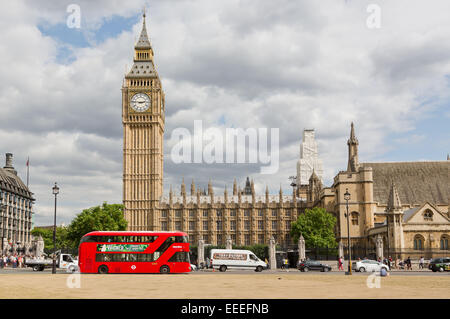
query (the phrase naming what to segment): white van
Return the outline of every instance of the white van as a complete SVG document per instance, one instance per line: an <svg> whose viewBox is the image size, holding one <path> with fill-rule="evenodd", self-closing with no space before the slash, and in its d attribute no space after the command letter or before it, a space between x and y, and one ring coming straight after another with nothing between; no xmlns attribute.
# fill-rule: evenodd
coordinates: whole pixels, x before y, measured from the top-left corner
<svg viewBox="0 0 450 319"><path fill-rule="evenodd" d="M262 261L252 252L248 250L220 249L212 249L210 258L211 264L214 269L218 269L222 272L224 272L228 269L253 269L258 272L260 272L267 267L266 263Z"/></svg>

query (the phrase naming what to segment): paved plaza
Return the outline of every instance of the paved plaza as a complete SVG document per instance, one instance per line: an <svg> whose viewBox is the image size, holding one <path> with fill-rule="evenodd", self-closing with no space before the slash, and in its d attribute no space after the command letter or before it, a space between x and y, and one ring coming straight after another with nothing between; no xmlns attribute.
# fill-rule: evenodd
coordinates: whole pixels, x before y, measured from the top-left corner
<svg viewBox="0 0 450 319"><path fill-rule="evenodd" d="M61 272L53 276L48 268L43 272L33 272L28 269L12 270L0 270L0 298L175 298L300 298L446 298L450 298L450 273L414 272L393 272L387 277L378 277L369 273L356 273L352 276L345 276L343 272L315 273L317 272L302 273L294 269L289 272L279 271L275 272L267 271L260 273L248 271L228 271L224 273L208 271L201 271L184 274L161 275L157 274L129 274L105 275L91 274L71 275Z"/></svg>

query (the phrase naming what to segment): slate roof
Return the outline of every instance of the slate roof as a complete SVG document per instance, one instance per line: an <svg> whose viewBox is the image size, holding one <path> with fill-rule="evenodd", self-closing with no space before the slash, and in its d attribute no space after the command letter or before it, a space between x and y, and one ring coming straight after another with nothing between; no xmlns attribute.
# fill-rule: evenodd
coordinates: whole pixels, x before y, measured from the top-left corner
<svg viewBox="0 0 450 319"><path fill-rule="evenodd" d="M418 211L421 207L417 207L407 210L406 209L403 213L403 222L405 222Z"/></svg>
<svg viewBox="0 0 450 319"><path fill-rule="evenodd" d="M19 177L10 170L2 168L0 168L0 189L20 195L27 198L34 200L30 191L22 181Z"/></svg>
<svg viewBox="0 0 450 319"><path fill-rule="evenodd" d="M151 44L148 37L146 28L145 19L145 14L143 17L143 24L141 33L139 38L135 46L136 49L149 49L151 48Z"/></svg>
<svg viewBox="0 0 450 319"><path fill-rule="evenodd" d="M135 61L130 71L127 75L126 77L129 78L139 78L152 77L156 77L157 73L152 61Z"/></svg>
<svg viewBox="0 0 450 319"><path fill-rule="evenodd" d="M423 162L393 162L371 163L361 163L360 165L364 167L372 167L373 171L373 178L374 182L373 187L374 200L380 204L387 204L392 183L394 183L401 201L402 205L414 205L421 204L428 201L428 202L439 205L448 205L449 201L448 187L449 183L449 173L450 161L425 161Z"/></svg>

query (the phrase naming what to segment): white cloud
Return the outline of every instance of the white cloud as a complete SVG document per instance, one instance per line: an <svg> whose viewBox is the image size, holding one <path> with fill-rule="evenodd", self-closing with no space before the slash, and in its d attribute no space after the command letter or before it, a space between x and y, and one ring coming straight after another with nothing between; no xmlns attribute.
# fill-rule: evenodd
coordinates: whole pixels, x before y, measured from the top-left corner
<svg viewBox="0 0 450 319"><path fill-rule="evenodd" d="M280 170L276 176L259 176L259 165L174 165L166 156L165 169L165 187L174 182L177 188L183 175L188 185L192 176L204 187L210 177L219 191L236 176L241 182L247 174L255 178L257 191L264 191L266 183L275 194L282 183L284 191L291 191L287 178L294 173L303 128L315 128L328 185L336 172L346 167L346 143L350 121L355 121L362 161L381 157L392 145L386 143L385 137L394 132L410 132L417 120L432 112L440 112L440 107L449 101L448 78L450 71L450 23L448 16L450 5L447 1L377 1L382 10L381 29L367 29L366 24L368 1L259 1L150 1L147 24L155 52L156 62L166 95L166 112L165 154L170 155L170 131L178 126L192 129L194 120L202 119L205 127L280 127ZM51 222L52 206L51 188L55 180L61 185L61 213L66 222L83 208L99 204L103 201L120 202L122 197L122 160L121 87L125 66L132 63L133 40L141 29L140 23L114 37L82 49L72 47L74 60L61 64L56 58L63 43L40 32L38 25L64 23L67 17L66 8L71 1L21 1L7 2L0 14L0 57L3 67L0 76L0 152L14 152L16 167L24 179L26 156L31 158L31 185L36 197L37 224ZM82 11L82 31L89 35L96 32L103 23L114 16L131 17L140 11L145 1L111 1L78 1Z"/></svg>

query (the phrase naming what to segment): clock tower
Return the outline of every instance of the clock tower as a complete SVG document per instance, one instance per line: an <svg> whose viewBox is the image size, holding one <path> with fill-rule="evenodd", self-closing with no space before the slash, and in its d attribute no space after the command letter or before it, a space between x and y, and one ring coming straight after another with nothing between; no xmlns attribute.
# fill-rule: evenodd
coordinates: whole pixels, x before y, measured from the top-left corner
<svg viewBox="0 0 450 319"><path fill-rule="evenodd" d="M163 191L163 157L164 111L164 94L159 77L154 64L154 53L147 34L144 12L142 30L139 38L134 48L134 62L132 68L125 76L122 88L122 109L123 137L123 194L124 216L128 223L128 230L136 231L143 230L156 230L157 220L157 207Z"/></svg>

